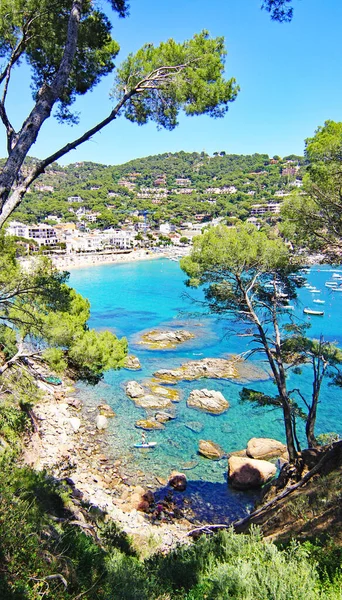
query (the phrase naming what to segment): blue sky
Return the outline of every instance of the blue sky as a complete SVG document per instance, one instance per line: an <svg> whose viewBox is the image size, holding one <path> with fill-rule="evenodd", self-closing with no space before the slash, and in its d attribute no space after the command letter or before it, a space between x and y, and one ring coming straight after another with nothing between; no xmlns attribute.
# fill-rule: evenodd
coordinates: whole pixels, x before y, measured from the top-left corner
<svg viewBox="0 0 342 600"><path fill-rule="evenodd" d="M227 50L226 77L235 77L242 90L224 118L213 120L206 116L194 117L181 116L179 126L172 132L157 130L154 123L141 127L120 118L77 150L70 153L60 162L64 164L85 160L109 164L118 164L137 157L177 150L214 152L224 150L229 153L246 154L257 152L284 155L292 153L302 154L305 138L312 135L317 127L327 119L342 120L342 54L341 50L342 0L294 0L294 18L291 24L279 24L271 21L268 14L260 9L261 0L140 0L131 0L130 18L122 20L112 14L113 37L119 41L121 48L116 64L147 42L156 44L171 37L181 41L204 29L208 29L212 36L225 36ZM114 78L113 74L102 81L93 92L77 100L75 108L80 114L80 125L70 128L51 119L43 126L38 140L30 154L42 158L81 134L110 112L111 104L109 94ZM32 105L28 67L23 66L14 74L10 96L10 111L14 124L18 127ZM5 156L5 136L0 137L0 156Z"/></svg>

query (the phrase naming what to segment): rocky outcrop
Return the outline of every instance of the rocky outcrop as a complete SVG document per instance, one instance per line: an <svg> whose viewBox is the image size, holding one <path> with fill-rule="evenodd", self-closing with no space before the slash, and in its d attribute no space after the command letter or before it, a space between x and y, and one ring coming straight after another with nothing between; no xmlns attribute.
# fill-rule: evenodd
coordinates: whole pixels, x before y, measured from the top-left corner
<svg viewBox="0 0 342 600"><path fill-rule="evenodd" d="M162 330L153 330L141 336L140 344L146 345L151 349L172 349L176 347L180 344L185 342L195 337L193 333L185 330L164 331Z"/></svg>
<svg viewBox="0 0 342 600"><path fill-rule="evenodd" d="M142 385L136 381L128 381L126 384L125 390L127 395L131 398L139 398L145 394L146 393Z"/></svg>
<svg viewBox="0 0 342 600"><path fill-rule="evenodd" d="M199 447L198 452L203 456L209 459L214 460L218 460L222 458L225 454L223 450L219 445L215 443L210 440L199 440Z"/></svg>
<svg viewBox="0 0 342 600"><path fill-rule="evenodd" d="M132 355L127 355L124 361L124 368L130 370L139 370L141 369L141 365L139 360L136 356Z"/></svg>
<svg viewBox="0 0 342 600"><path fill-rule="evenodd" d="M144 419L136 422L135 425L136 427L147 431L156 430L160 430L164 429L164 425L160 422L157 421L153 419Z"/></svg>
<svg viewBox="0 0 342 600"><path fill-rule="evenodd" d="M179 402L180 398L180 394L178 390L165 387L161 385L155 384L150 384L148 385L150 392L154 395L155 395L167 398L173 402Z"/></svg>
<svg viewBox="0 0 342 600"><path fill-rule="evenodd" d="M226 359L214 358L207 358L197 361L190 361L185 363L178 368L169 370L165 369L160 370L154 373L155 378L160 381L173 384L178 381L185 380L190 381L202 378L225 379L229 379L238 378L239 374L235 362Z"/></svg>
<svg viewBox="0 0 342 600"><path fill-rule="evenodd" d="M234 456L230 456L228 460L228 481L235 489L246 490L260 487L272 478L276 473L276 467L271 463L263 460L259 460Z"/></svg>
<svg viewBox="0 0 342 600"><path fill-rule="evenodd" d="M160 410L172 408L172 404L168 398L155 396L150 394L146 394L145 396L137 398L133 398L136 405L147 410Z"/></svg>
<svg viewBox="0 0 342 600"><path fill-rule="evenodd" d="M221 392L213 390L201 389L203 390L194 390L191 392L187 401L187 407L193 408L204 411L214 414L221 414L229 408L229 403L224 397Z"/></svg>
<svg viewBox="0 0 342 600"><path fill-rule="evenodd" d="M277 440L269 438L251 438L247 445L246 452L247 456L252 458L259 459L264 459L266 460L274 457L278 457L284 455L287 450L287 446Z"/></svg>
<svg viewBox="0 0 342 600"><path fill-rule="evenodd" d="M187 486L187 479L185 474L183 473L175 472L175 471L171 473L168 484L177 491L185 491L185 490Z"/></svg>
<svg viewBox="0 0 342 600"><path fill-rule="evenodd" d="M112 418L116 416L116 415L112 408L107 404L100 404L98 407L99 414L104 416L108 418Z"/></svg>

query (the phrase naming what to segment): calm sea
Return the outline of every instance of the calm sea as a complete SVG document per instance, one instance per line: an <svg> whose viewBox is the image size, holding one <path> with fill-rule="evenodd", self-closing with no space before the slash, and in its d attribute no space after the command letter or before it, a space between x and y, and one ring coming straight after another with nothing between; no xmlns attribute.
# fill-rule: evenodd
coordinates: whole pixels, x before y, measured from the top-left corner
<svg viewBox="0 0 342 600"><path fill-rule="evenodd" d="M95 387L82 385L78 387L88 407L95 406L104 401L112 406L118 417L110 421L109 440L114 454L121 458L127 470L131 473L142 471L156 484L155 477L166 478L172 470L186 470L189 484L185 497L192 502L197 518L214 522L229 521L246 513L255 498L255 494L232 491L227 485L227 459L215 462L200 457L197 453L199 439L213 440L227 452L244 448L251 437L272 437L284 441L283 424L279 410L256 409L251 406L239 403L239 395L242 385L232 381L208 380L180 383L177 387L181 393L181 401L175 405L177 418L167 423L164 430L148 434L148 439L158 442L156 449L145 451L133 449L134 444L140 440L140 431L135 428L134 423L145 416L145 410L136 407L125 395L124 388L126 382L133 379L142 383L150 378L156 369L177 367L186 360L208 357L225 357L248 349L249 338L237 335L242 328L233 322L203 314L201 303L202 294L201 290L190 291L184 286L185 276L176 262L160 259L151 261L94 267L71 271L70 284L91 301L91 317L89 325L99 330L107 329L128 339L130 352L139 357L142 367L141 371L120 370L107 373L102 382ZM313 267L307 276L308 282L322 291L315 295L305 288L301 290L295 313L311 324L310 335L314 337L324 334L325 338L342 345L342 293L333 292L323 284L332 278L332 269ZM154 351L137 344L140 333L157 327L168 328L184 327L194 332L196 337L175 350ZM326 384L323 388L317 422L317 433L334 431L342 434L342 391ZM224 415L214 416L186 407L186 399L190 391L197 388L219 389L229 401L230 407ZM301 375L291 376L290 385L310 393L310 375L304 371ZM275 390L273 383L268 379L249 385L272 394ZM303 315L303 306L325 310L325 317L308 317ZM321 305L312 302L316 297L326 301ZM199 433L189 429L195 423ZM304 427L300 426L302 440Z"/></svg>

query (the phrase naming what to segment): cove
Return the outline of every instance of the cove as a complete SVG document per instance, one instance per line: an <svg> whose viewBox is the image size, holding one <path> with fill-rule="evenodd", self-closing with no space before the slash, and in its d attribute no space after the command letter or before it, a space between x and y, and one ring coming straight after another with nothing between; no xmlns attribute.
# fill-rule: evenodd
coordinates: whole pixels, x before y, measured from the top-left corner
<svg viewBox="0 0 342 600"><path fill-rule="evenodd" d="M142 371L121 370L108 372L96 387L78 385L79 392L87 407L96 406L102 402L110 404L117 416L109 422L108 439L114 457L119 457L128 474L143 472L154 489L158 488L158 481L166 479L172 470L185 471L189 482L186 494L179 495L181 501L191 501L197 520L214 522L228 522L247 513L254 501L257 494L233 491L226 485L227 460L210 461L197 455L199 439L209 439L217 443L227 452L244 448L251 437L271 437L284 441L283 423L280 411L259 409L239 402L239 391L249 382L239 383L232 381L204 379L197 381L179 383L176 387L181 393L181 400L175 407L177 418L167 423L164 430L148 433L148 439L158 444L154 450L137 450L133 445L140 440L140 431L133 427L136 421L145 417L145 410L136 407L123 391L126 382L133 379L141 383L150 379L157 369L178 367L182 362L208 357L224 357L248 350L249 338L239 336L243 330L240 325L227 319L218 319L203 313L201 290L187 290L184 284L186 278L176 262L163 259L151 261L101 266L71 271L70 285L91 301L90 327L111 330L119 336L127 336L130 352L138 356L142 366ZM303 316L303 306L318 306L312 303L313 296L307 288L300 290L299 302L294 312L313 325L308 334L315 338L322 333L329 340L342 344L342 294L332 292L324 284L331 276L331 268L312 268L307 277L309 282L321 290L320 298L325 299L324 318ZM155 351L138 344L141 333L157 327L169 329L184 327L195 334L195 338L172 350ZM317 420L317 433L332 431L342 434L342 427L340 415L342 391L325 384ZM203 388L220 390L230 403L230 408L223 415L211 415L186 407L186 400L191 390ZM301 375L292 376L293 386L308 390L310 382L305 369ZM252 388L274 393L274 386L270 378L249 384ZM192 430L193 421L199 431ZM303 440L303 426L299 432Z"/></svg>

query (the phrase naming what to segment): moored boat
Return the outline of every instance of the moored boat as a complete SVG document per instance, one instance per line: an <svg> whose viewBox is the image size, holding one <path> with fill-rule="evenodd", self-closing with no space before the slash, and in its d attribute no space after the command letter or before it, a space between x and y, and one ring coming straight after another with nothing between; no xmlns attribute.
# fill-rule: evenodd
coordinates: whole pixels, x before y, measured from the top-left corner
<svg viewBox="0 0 342 600"><path fill-rule="evenodd" d="M138 443L134 444L134 447L137 448L152 448L156 446L157 444L157 442L147 442L145 443Z"/></svg>
<svg viewBox="0 0 342 600"><path fill-rule="evenodd" d="M324 316L324 311L321 311L308 308L304 308L303 311L304 315L305 314L316 316Z"/></svg>
<svg viewBox="0 0 342 600"><path fill-rule="evenodd" d="M325 304L325 300L318 299L314 299L313 302L319 304Z"/></svg>

